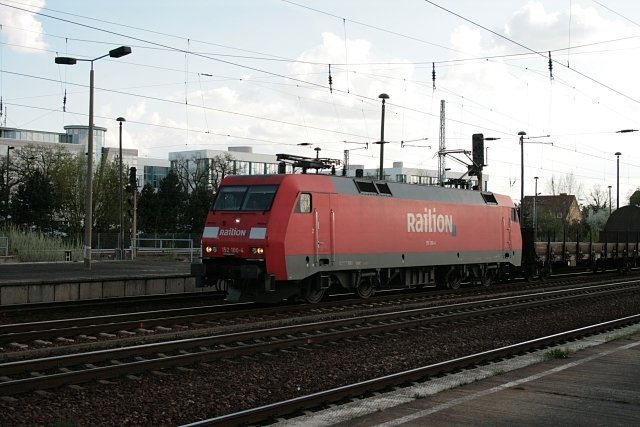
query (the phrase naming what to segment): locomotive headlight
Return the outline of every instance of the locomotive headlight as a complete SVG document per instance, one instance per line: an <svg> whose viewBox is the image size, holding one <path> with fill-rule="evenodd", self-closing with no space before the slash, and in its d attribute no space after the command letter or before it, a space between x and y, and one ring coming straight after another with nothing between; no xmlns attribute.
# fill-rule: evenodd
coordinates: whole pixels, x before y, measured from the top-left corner
<svg viewBox="0 0 640 427"><path fill-rule="evenodd" d="M251 253L254 255L262 255L264 252L264 248L260 247L252 247L251 249Z"/></svg>
<svg viewBox="0 0 640 427"><path fill-rule="evenodd" d="M209 254L217 252L217 250L215 246L208 245L204 247L205 253Z"/></svg>

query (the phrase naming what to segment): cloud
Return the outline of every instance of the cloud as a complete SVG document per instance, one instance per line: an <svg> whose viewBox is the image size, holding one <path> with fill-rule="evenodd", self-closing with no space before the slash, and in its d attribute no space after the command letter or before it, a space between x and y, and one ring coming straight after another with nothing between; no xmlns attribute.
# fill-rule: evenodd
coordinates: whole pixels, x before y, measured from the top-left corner
<svg viewBox="0 0 640 427"><path fill-rule="evenodd" d="M11 49L21 52L30 53L37 52L48 47L43 40L43 28L41 24L34 13L39 11L45 6L45 0L24 0L22 4L25 9L33 11L32 13L21 10L8 7L3 7L3 21L10 24L3 27L3 32Z"/></svg>
<svg viewBox="0 0 640 427"><path fill-rule="evenodd" d="M566 48L570 44L574 46L589 43L613 39L631 34L630 28L615 21L608 20L602 16L593 8L585 8L577 4L573 5L570 9L566 9L550 12L546 11L542 3L535 1L531 1L514 13L511 19L505 24L504 33L510 38L533 49L550 49Z"/></svg>

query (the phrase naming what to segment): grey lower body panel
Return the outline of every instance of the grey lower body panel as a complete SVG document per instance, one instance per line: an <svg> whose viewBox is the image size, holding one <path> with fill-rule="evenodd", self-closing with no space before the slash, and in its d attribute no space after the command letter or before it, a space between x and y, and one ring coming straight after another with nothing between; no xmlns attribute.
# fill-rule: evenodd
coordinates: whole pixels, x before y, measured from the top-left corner
<svg viewBox="0 0 640 427"><path fill-rule="evenodd" d="M251 301L270 302L277 302L299 296L301 292L301 283L312 276L326 277L333 274L382 269L390 269L433 268L443 266L504 265L520 266L521 251L506 252L502 251L483 251L481 252L453 253L359 254L337 255L306 255L290 256L286 258L287 280L276 280L266 269L265 263L252 263L238 259L228 263L222 261L205 263L200 267L192 270L199 275L198 282L199 286L211 286L216 284L228 291L227 301L235 302Z"/></svg>
<svg viewBox="0 0 640 427"><path fill-rule="evenodd" d="M355 254L337 255L324 254L317 255L306 255L290 256L286 258L288 280L300 280L315 274L336 271L345 271L364 270L384 268L433 267L442 266L458 266L482 264L509 264L517 267L521 265L522 251L477 251L479 252L420 253Z"/></svg>

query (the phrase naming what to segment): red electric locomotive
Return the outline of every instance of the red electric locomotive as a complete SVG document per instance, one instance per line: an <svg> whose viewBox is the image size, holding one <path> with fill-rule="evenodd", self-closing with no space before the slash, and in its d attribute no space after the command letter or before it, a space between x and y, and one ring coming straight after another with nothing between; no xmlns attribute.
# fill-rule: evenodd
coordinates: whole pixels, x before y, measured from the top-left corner
<svg viewBox="0 0 640 427"><path fill-rule="evenodd" d="M284 299L301 298L313 303L319 301L330 287L353 291L362 297L368 297L381 288L439 285L457 288L464 279L488 285L505 272L521 265L522 239L516 210L510 197L484 192L316 174L283 174L256 176L228 176L223 180L207 218L202 239L202 262L193 265L192 271L199 286L220 286L227 290L229 301L277 302Z"/></svg>

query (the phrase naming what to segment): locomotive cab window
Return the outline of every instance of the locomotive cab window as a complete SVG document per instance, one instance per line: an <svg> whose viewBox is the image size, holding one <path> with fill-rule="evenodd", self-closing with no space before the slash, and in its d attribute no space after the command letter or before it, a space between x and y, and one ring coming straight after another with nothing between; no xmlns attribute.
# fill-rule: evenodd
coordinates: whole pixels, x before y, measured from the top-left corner
<svg viewBox="0 0 640 427"><path fill-rule="evenodd" d="M311 194L309 193L301 193L299 196L295 211L297 213L310 213L312 208L311 198Z"/></svg>
<svg viewBox="0 0 640 427"><path fill-rule="evenodd" d="M213 210L223 210L230 211L239 210L247 188L246 186L227 186L225 187L221 187L214 201Z"/></svg>
<svg viewBox="0 0 640 427"><path fill-rule="evenodd" d="M277 190L277 186L273 185L258 185L254 186L225 186L221 187L215 199L212 210L217 211L266 211L270 210L273 199Z"/></svg>
<svg viewBox="0 0 640 427"><path fill-rule="evenodd" d="M513 208L511 210L511 220L514 222L519 222L517 211L517 209Z"/></svg>
<svg viewBox="0 0 640 427"><path fill-rule="evenodd" d="M277 187L273 185L263 185L261 186L253 186L249 187L242 206L242 210L247 211L266 211L270 210L271 206Z"/></svg>
<svg viewBox="0 0 640 427"><path fill-rule="evenodd" d="M498 203L493 193L488 193L482 192L481 194L485 203L489 204L493 204L497 205Z"/></svg>

